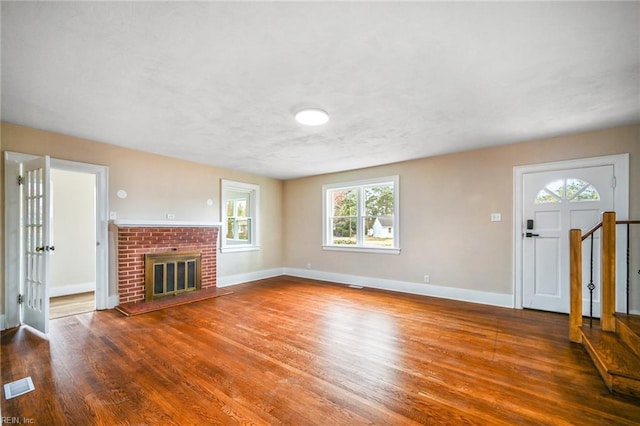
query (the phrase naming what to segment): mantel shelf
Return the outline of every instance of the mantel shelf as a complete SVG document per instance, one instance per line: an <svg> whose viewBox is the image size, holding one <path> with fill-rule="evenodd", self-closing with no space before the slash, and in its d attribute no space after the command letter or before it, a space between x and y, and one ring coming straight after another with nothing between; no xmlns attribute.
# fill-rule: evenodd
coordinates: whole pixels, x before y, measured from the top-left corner
<svg viewBox="0 0 640 426"><path fill-rule="evenodd" d="M118 219L111 222L118 227L219 227L223 226L221 222L211 222L189 221L163 220L153 220L131 219Z"/></svg>

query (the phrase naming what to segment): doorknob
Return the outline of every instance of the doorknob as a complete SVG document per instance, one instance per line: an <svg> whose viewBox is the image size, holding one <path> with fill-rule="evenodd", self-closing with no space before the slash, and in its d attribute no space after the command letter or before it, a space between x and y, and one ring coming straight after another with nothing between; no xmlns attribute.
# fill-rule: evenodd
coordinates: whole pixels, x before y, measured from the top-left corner
<svg viewBox="0 0 640 426"><path fill-rule="evenodd" d="M51 251L55 251L55 247L53 246L39 246L41 247L36 247L35 250L36 252Z"/></svg>

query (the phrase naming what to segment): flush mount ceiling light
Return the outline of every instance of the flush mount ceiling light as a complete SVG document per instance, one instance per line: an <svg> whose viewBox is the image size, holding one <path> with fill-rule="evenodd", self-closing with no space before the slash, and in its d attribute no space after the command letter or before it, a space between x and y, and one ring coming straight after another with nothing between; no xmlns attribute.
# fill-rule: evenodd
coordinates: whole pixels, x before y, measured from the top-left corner
<svg viewBox="0 0 640 426"><path fill-rule="evenodd" d="M307 108L309 109L304 109L296 113L295 117L298 122L305 125L311 126L315 126L324 124L329 121L329 117L328 113L320 109L312 108Z"/></svg>

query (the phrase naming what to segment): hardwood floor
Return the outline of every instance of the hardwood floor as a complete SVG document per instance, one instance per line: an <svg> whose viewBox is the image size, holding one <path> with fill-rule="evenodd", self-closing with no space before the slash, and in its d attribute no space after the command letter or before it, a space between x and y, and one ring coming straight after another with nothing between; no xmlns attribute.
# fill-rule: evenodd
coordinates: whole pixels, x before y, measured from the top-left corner
<svg viewBox="0 0 640 426"><path fill-rule="evenodd" d="M76 314L89 312L95 310L95 296L94 292L88 292L84 293L70 295L50 298L50 319L54 319Z"/></svg>
<svg viewBox="0 0 640 426"><path fill-rule="evenodd" d="M631 425L640 423L640 403L610 395L581 345L568 342L568 316L501 308L334 285L281 277L233 287L234 294L127 318L114 311L99 311L53 320L48 339L26 327L2 332L2 383L31 376L37 390L10 400L2 400L2 416L27 418L43 425L188 425L239 424L343 425L476 424Z"/></svg>

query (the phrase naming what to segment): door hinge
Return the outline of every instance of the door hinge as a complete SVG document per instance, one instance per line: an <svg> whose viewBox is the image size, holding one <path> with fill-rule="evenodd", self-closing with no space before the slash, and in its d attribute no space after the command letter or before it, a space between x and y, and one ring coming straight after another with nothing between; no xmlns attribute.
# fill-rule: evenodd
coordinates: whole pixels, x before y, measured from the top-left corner
<svg viewBox="0 0 640 426"><path fill-rule="evenodd" d="M616 188L616 182L617 184L616 178L614 175L612 178L612 188Z"/></svg>
<svg viewBox="0 0 640 426"><path fill-rule="evenodd" d="M24 295L20 294L18 296L18 304L22 304L23 302L23 296Z"/></svg>
<svg viewBox="0 0 640 426"><path fill-rule="evenodd" d="M24 184L24 177L22 175L18 175L17 179L17 183L19 186Z"/></svg>

